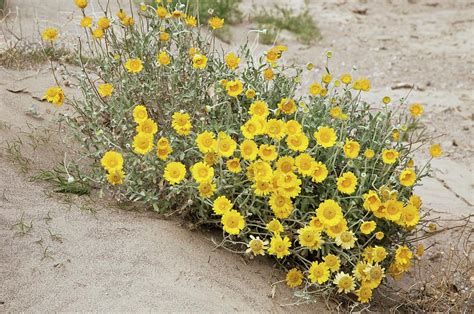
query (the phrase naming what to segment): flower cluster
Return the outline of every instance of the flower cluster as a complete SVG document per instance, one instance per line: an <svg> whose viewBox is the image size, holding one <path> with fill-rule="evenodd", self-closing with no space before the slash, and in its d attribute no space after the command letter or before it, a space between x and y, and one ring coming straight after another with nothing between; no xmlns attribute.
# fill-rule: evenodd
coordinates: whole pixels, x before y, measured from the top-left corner
<svg viewBox="0 0 474 314"><path fill-rule="evenodd" d="M354 73L332 74L327 63L321 78L305 87L301 83L301 76L314 73L312 64L304 68L284 66L282 60L288 48L282 45L272 47L256 60L247 45L223 55L218 54L212 31L223 27L224 19L213 17L208 21L210 32L203 36L196 30L197 18L170 5L142 6L138 18L148 21L135 28L133 18L121 10L115 16L103 16L95 22L86 15L87 1L75 0L85 17L79 23L96 42L94 55L100 57L99 82L91 81L84 67L84 75L79 77L83 99L70 101L81 118L67 117L67 121L83 141L87 156L100 160L103 169L97 172L97 180L114 185L120 198L142 202L159 211L179 211L198 223L217 225L223 230L225 244L253 256L272 255L288 270L286 281L289 287L307 289L318 287L337 293L353 295L359 302L368 302L387 274L397 278L409 269L416 254L410 239L420 226L422 200L413 193L413 187L427 174L428 167L416 165L412 158L413 144L427 142L419 118L424 110L420 104L395 103L385 96L375 108L361 100L363 93L370 91L371 83L366 77L353 78ZM58 86L47 91L45 98L57 106L64 102L64 94ZM439 157L443 152L438 143L429 148L431 157ZM394 114L394 106L402 108L401 114Z"/></svg>

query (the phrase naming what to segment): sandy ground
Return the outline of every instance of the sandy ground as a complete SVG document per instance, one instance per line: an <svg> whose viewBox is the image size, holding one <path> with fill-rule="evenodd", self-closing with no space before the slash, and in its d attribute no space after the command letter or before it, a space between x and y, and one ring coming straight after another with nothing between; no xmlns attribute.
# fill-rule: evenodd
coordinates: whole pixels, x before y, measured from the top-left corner
<svg viewBox="0 0 474 314"><path fill-rule="evenodd" d="M271 284L281 279L281 274L272 268L269 260L261 259L247 262L238 256L222 250L214 250L210 234L187 230L178 220L165 220L150 213L125 212L104 201L99 204L87 198L66 198L51 194L46 186L27 180L35 169L52 167L62 160L64 148L52 130L57 130L54 115L49 106L36 100L53 81L46 65L34 70L16 71L0 68L0 201L0 311L126 311L149 310L214 312L231 311L321 311L324 307L323 302L297 307L280 307L295 301L290 290L278 283L273 299ZM433 177L426 179L417 192L424 198L425 207L441 218L456 218L472 214L474 205L472 166L473 159L474 79L473 55L474 3L470 1L340 1L309 1L309 7L320 27L324 39L309 46L300 45L288 34L282 33L279 40L291 47L285 58L290 62L312 62L321 70L326 49L335 52L330 67L337 73L349 71L356 65L360 74L367 76L373 81L373 91L365 98L378 103L385 94L395 99L406 96L408 89L391 89L401 83L410 83L418 86L410 95L410 100L421 102L426 106L426 114L422 119L434 134L440 134L445 156L433 162ZM69 0L8 0L12 13L7 20L8 25L21 25L22 37L37 37L37 29L52 25L60 27L66 38L74 37L79 17ZM3 147L18 136L22 138L24 155L30 160L28 172L23 173L19 164L10 160L10 155ZM232 29L233 41L229 48L247 39L253 43L255 26L246 20ZM455 235L450 234L435 240L447 246ZM246 14L252 11L252 1L243 1L241 8ZM33 226L25 235L21 235L19 221ZM294 1L295 9L302 8L304 1ZM308 82L319 77L316 71L313 77L304 77ZM286 1L260 1L268 5ZM0 48L7 46L4 37L0 42ZM255 46L256 53L266 46ZM366 14L354 13L366 9ZM420 159L426 158L426 154L420 154Z"/></svg>

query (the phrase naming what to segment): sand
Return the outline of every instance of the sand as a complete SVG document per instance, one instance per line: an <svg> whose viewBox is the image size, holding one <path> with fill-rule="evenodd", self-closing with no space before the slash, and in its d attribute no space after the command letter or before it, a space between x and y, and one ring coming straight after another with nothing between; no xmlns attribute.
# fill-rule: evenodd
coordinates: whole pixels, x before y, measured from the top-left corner
<svg viewBox="0 0 474 314"><path fill-rule="evenodd" d="M0 311L144 311L148 310L213 312L234 311L280 312L287 311L322 311L325 307L321 299L310 305L281 307L296 301L291 292L280 282L272 292L272 284L282 279L282 274L274 270L270 259L244 260L239 256L215 247L210 238L218 238L218 234L190 230L178 219L166 220L156 214L124 211L106 200L73 197L69 198L51 192L48 185L29 181L29 177L38 169L53 167L63 160L65 148L56 132L55 111L49 105L36 100L53 81L47 64L33 70L16 71L0 68L0 244ZM433 177L425 179L417 191L423 198L425 206L442 218L457 218L472 214L474 205L472 166L473 159L474 75L472 48L474 4L469 1L309 1L309 7L320 27L324 39L309 46L298 43L288 33L282 33L280 40L291 48L285 57L287 61L301 63L312 62L321 70L326 50L335 52L330 67L337 73L346 72L356 65L359 73L372 79L373 89L365 98L378 103L385 94L395 99L408 95L408 89L391 89L402 83L415 84L417 88L410 93L410 100L424 103L426 110L423 120L433 134L441 134L440 141L446 154L433 162ZM13 12L6 21L17 32L21 21L23 37L37 38L37 29L50 25L60 27L66 38L75 37L79 17L70 1L50 0L8 0L8 7ZM19 136L23 140L22 151L29 160L28 169L11 160L11 155L2 147ZM257 27L244 18L243 22L232 29L233 40L229 49L248 38L252 43L256 37L250 30ZM252 10L252 1L244 0L241 7L246 14ZM21 219L32 228L22 235L19 223ZM321 75L321 71L303 79L308 82ZM8 45L5 38L0 38L0 50ZM436 239L449 244L450 235ZM271 4L287 2L269 0L260 3ZM302 7L304 1L294 1L295 8ZM427 158L426 152L420 152L419 161ZM267 47L261 45L254 48L257 53ZM366 14L353 13L366 8ZM14 13L21 12L21 19Z"/></svg>

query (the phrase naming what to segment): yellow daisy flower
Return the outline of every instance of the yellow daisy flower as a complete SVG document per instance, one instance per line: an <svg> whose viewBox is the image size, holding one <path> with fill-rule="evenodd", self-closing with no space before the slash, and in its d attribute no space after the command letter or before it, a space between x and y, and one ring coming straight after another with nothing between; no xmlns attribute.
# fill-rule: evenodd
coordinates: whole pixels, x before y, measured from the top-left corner
<svg viewBox="0 0 474 314"><path fill-rule="evenodd" d="M171 162L166 165L166 166L164 170L164 177L166 181L168 181L171 185L178 184L185 179L186 171L185 165L180 162Z"/></svg>

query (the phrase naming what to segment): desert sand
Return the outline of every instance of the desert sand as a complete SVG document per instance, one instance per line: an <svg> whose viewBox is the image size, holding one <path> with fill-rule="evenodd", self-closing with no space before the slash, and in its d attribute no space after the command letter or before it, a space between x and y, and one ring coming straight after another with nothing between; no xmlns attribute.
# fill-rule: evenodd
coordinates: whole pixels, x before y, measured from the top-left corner
<svg viewBox="0 0 474 314"><path fill-rule="evenodd" d="M283 274L273 269L271 259L245 260L239 256L215 247L211 240L220 237L214 232L190 230L180 219L166 219L156 214L122 210L110 201L60 195L52 192L47 184L30 182L29 178L40 169L50 169L63 160L68 149L61 140L64 134L58 134L54 108L38 100L53 82L48 65L44 64L32 69L16 70L0 67L0 292L0 311L143 311L148 310L213 312L236 311L279 312L290 311L323 311L326 307L322 300L300 306L290 305L297 300L283 283L272 284L282 280ZM348 72L355 65L359 73L372 79L373 89L364 99L377 103L387 94L393 99L405 97L411 90L400 86L415 84L409 100L424 103L426 112L422 119L439 138L445 152L443 157L433 161L433 177L425 179L417 191L423 198L425 206L442 219L452 219L472 215L474 205L472 166L473 159L474 79L473 55L474 33L474 3L467 1L339 1L309 1L309 6L324 38L309 46L300 44L288 33L282 33L278 41L289 46L285 61L300 63L313 62L321 71L326 50L334 51L331 68L335 73ZM7 0L7 8L11 13L1 27L11 27L24 38L38 40L38 30L48 26L60 27L65 45L77 34L78 12L70 0ZM246 19L231 28L232 42L226 46L229 50L246 40L255 42L255 25ZM25 160L13 160L6 143L18 143ZM429 242L448 247L455 234L445 233ZM252 11L252 1L244 0L240 6L245 16ZM11 35L0 36L0 49L5 49L13 39ZM259 2L268 5L287 2L266 0ZM296 10L303 7L304 1L293 1ZM268 46L256 45L255 52L263 51ZM420 162L428 157L427 152L420 152ZM313 77L304 77L308 82L319 77L317 72ZM450 221L440 221L440 225L449 226ZM74 93L73 88L67 88L66 93Z"/></svg>

